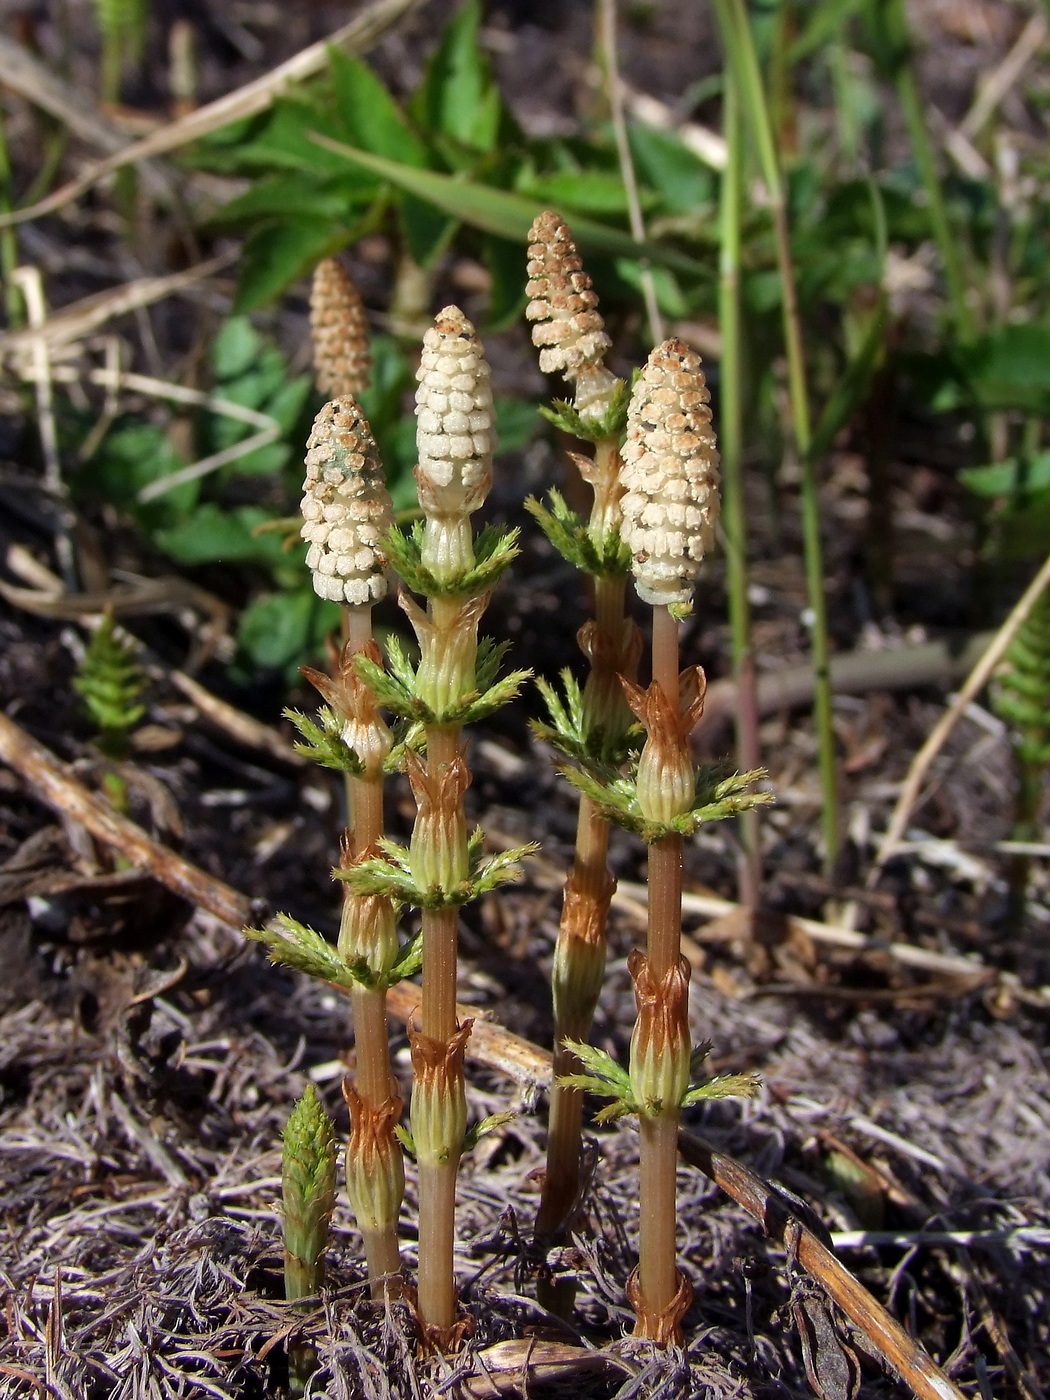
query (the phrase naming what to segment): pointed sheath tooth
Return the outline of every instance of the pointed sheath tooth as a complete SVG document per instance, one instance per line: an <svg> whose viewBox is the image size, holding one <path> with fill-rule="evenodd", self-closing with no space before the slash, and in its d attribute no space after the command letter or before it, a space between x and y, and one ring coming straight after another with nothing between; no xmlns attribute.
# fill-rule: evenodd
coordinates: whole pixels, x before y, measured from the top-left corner
<svg viewBox="0 0 1050 1400"><path fill-rule="evenodd" d="M622 538L632 553L636 589L642 600L653 605L688 607L704 555L711 542L719 509L719 469L709 399L699 356L680 340L671 339L654 349L632 393L623 457Z"/></svg>
<svg viewBox="0 0 1050 1400"><path fill-rule="evenodd" d="M334 258L325 258L315 267L310 296L310 320L317 387L329 399L350 396L358 399L368 385L371 367L371 359L367 315L358 290L340 262Z"/></svg>
<svg viewBox="0 0 1050 1400"><path fill-rule="evenodd" d="M326 404L317 415L307 446L301 534L310 544L307 561L312 573L314 589L321 597L352 606L370 606L387 595L387 559L381 544L394 519L379 454L369 426L353 398L343 397Z"/></svg>

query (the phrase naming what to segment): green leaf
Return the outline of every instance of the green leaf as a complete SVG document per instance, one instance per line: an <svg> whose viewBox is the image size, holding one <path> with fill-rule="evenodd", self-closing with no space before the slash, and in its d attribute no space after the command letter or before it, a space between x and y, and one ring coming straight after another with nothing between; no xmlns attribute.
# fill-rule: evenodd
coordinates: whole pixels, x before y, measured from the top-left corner
<svg viewBox="0 0 1050 1400"><path fill-rule="evenodd" d="M420 166L426 162L426 147L413 130L387 87L366 62L332 46L329 50L329 63L344 139L358 148L405 163Z"/></svg>
<svg viewBox="0 0 1050 1400"><path fill-rule="evenodd" d="M423 956L422 935L419 935L402 945L400 950L391 970L390 982L411 977L421 969Z"/></svg>
<svg viewBox="0 0 1050 1400"><path fill-rule="evenodd" d="M969 490L982 497L1020 496L1050 487L1050 450L1029 459L1010 458L1003 462L960 470L959 479Z"/></svg>
<svg viewBox="0 0 1050 1400"><path fill-rule="evenodd" d="M713 204L716 188L714 176L676 134L640 123L630 123L628 127L629 142L638 177L657 191L667 211L695 216L698 210Z"/></svg>
<svg viewBox="0 0 1050 1400"><path fill-rule="evenodd" d="M681 1107L690 1107L701 1101L733 1097L754 1098L761 1086L761 1078L756 1074L746 1073L717 1076L689 1089L683 1097Z"/></svg>
<svg viewBox="0 0 1050 1400"><path fill-rule="evenodd" d="M578 171L568 171L542 176L532 176L517 182L516 189L536 201L538 206L556 209L567 216L580 212L585 214L622 216L627 213L628 204L622 176L617 173L585 169ZM652 205L655 200L649 191L640 191L640 199L643 209Z"/></svg>
<svg viewBox="0 0 1050 1400"><path fill-rule="evenodd" d="M1050 330L1040 324L1006 324L959 351L958 357L961 373L976 402L973 406L986 410L1015 410L1045 415L1050 413Z"/></svg>
<svg viewBox="0 0 1050 1400"><path fill-rule="evenodd" d="M477 0L467 0L452 17L428 62L423 82L411 100L410 110L422 130L438 133L464 147L487 152L494 148L500 123L501 105L498 91L493 82L489 62L479 43L481 7Z"/></svg>
<svg viewBox="0 0 1050 1400"><path fill-rule="evenodd" d="M491 331L502 330L515 323L523 313L527 299L525 289L526 283L523 273L522 249L520 243L485 233L482 237L484 261L491 278L488 309L487 328ZM510 450L499 432L499 450Z"/></svg>
<svg viewBox="0 0 1050 1400"><path fill-rule="evenodd" d="M345 742L342 737L343 723L330 707L322 705L317 712L316 721L299 711L288 708L283 710L283 716L293 723L301 736L302 742L296 741L294 745L295 750L322 766L357 775L363 772L363 766L357 755Z"/></svg>
<svg viewBox="0 0 1050 1400"><path fill-rule="evenodd" d="M826 403L814 432L810 447L810 459L817 462L827 453L841 429L848 423L865 397L884 350L887 321L887 309L885 297L880 294L878 306L872 315L864 341Z"/></svg>
<svg viewBox="0 0 1050 1400"><path fill-rule="evenodd" d="M425 269L431 269L448 248L459 226L459 221L428 202L406 191L402 191L396 198L402 228L409 251L414 259Z"/></svg>
<svg viewBox="0 0 1050 1400"><path fill-rule="evenodd" d="M373 180L365 182L348 180L344 172L340 172L333 178L323 179L314 174L283 173L256 180L248 190L225 205L206 221L207 227L223 227L254 222L267 217L285 217L291 210L300 215L316 217L330 222L347 221L364 210L374 198L379 183Z"/></svg>
<svg viewBox="0 0 1050 1400"><path fill-rule="evenodd" d="M691 308L675 275L666 268L656 267L649 269L659 308L670 317L680 319L686 316ZM641 266L635 259L619 258L615 260L615 269L619 277L641 297L643 287Z"/></svg>
<svg viewBox="0 0 1050 1400"><path fill-rule="evenodd" d="M420 170L349 147L318 133L314 138L328 150L384 178L451 215L486 232L524 244L533 220L540 211L535 202L526 197L428 170ZM581 247L632 258L645 258L691 277L703 276L706 270L699 262L673 249L652 242L638 243L625 233L589 219L577 218L573 221L573 238Z"/></svg>
<svg viewBox="0 0 1050 1400"><path fill-rule="evenodd" d="M346 233L328 220L295 216L280 221L263 223L250 234L243 248L235 310L243 312L255 309L273 298L308 271L321 258L334 252L348 241Z"/></svg>
<svg viewBox="0 0 1050 1400"><path fill-rule="evenodd" d="M262 352L265 343L261 335L256 331L248 317L235 315L226 318L212 344L211 357L212 370L217 381L226 381L236 379L246 374L255 363Z"/></svg>
<svg viewBox="0 0 1050 1400"><path fill-rule="evenodd" d="M504 1112L491 1115L468 1127L464 1136L463 1151L471 1151L483 1137L514 1121L518 1115L513 1112Z"/></svg>
<svg viewBox="0 0 1050 1400"><path fill-rule="evenodd" d="M293 592L271 593L255 600L242 615L238 629L238 643L255 666L266 669L288 669L293 675L298 665L315 654L324 638L339 626L341 612L337 605L321 600L308 585Z"/></svg>
<svg viewBox="0 0 1050 1400"><path fill-rule="evenodd" d="M279 97L275 102L265 125L246 142L236 148L236 160L240 169L248 171L275 167L299 174L310 174L316 177L339 173L340 165L330 152L309 139L312 132L322 132L334 138L340 136L340 129L320 106L300 95Z"/></svg>
<svg viewBox="0 0 1050 1400"><path fill-rule="evenodd" d="M498 395L494 398L495 428L497 439L496 456L506 453L519 451L526 447L534 437L540 422L538 408L534 405L521 399Z"/></svg>
<svg viewBox="0 0 1050 1400"><path fill-rule="evenodd" d="M161 548L179 563L192 566L215 562L254 562L278 565L283 557L282 543L278 535L267 533L255 536L254 529L273 518L271 512L257 506L244 506L228 511L213 503L205 503L197 508L187 520L171 528L159 530L154 537Z"/></svg>
<svg viewBox="0 0 1050 1400"><path fill-rule="evenodd" d="M137 498L141 488L169 475L186 465L185 459L176 451L161 428L151 423L135 419L122 421L107 434L87 469L73 478L74 491L78 498L104 499L111 504L130 510L146 526L162 525L181 520L196 502L200 488L200 481L189 481L167 493L156 502L144 507L139 505Z"/></svg>

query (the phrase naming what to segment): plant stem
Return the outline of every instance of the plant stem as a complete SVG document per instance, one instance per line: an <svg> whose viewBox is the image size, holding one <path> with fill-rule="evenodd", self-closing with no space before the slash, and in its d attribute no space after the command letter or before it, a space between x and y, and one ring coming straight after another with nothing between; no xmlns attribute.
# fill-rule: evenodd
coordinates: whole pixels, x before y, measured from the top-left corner
<svg viewBox="0 0 1050 1400"><path fill-rule="evenodd" d="M420 1164L418 1178L419 1226L418 1261L418 1305L420 1317L427 1326L447 1335L456 1323L457 1305L454 1272L456 1182L459 1160L458 1155L453 1161L436 1164Z"/></svg>
<svg viewBox="0 0 1050 1400"><path fill-rule="evenodd" d="M964 274L958 235L952 231L942 187L937 171L927 123L911 61L912 46L903 0L888 0L887 8L891 42L898 55L895 73L895 82L910 140L926 196L931 230L940 254L953 319L963 340L972 340L976 329L973 313L967 300Z"/></svg>
<svg viewBox="0 0 1050 1400"><path fill-rule="evenodd" d="M642 1116L640 1122L639 1289L647 1314L660 1314L670 1306L678 1292L676 1195L677 1141L679 1113L651 1117Z"/></svg>
<svg viewBox="0 0 1050 1400"><path fill-rule="evenodd" d="M640 1176L639 1277L640 1300L639 1327L646 1336L655 1321L671 1307L678 1290L676 1243L676 1179L678 1106L665 1103L659 1116L640 1115ZM678 966L681 955L682 881L683 838L675 835L653 842L649 849L647 956L652 977L659 982ZM653 608L652 678L678 708L679 625L667 607Z"/></svg>
<svg viewBox="0 0 1050 1400"><path fill-rule="evenodd" d="M462 1144L451 1144L451 1158L441 1162L419 1161L418 1170L419 1218L418 1269L418 1306L423 1323L445 1335L453 1328L457 1315L454 1258L456 1180ZM450 1042L458 1027L456 1011L458 908L425 909L422 913L422 944L423 948L421 1022L423 1034L443 1044ZM458 758L460 743L459 726L432 726L427 728L427 767L432 778Z"/></svg>
<svg viewBox="0 0 1050 1400"><path fill-rule="evenodd" d="M734 677L739 698L736 713L737 762L742 771L750 771L760 766L760 755L748 583L747 550L742 453L743 423L743 355L740 295L741 212L743 189L743 157L738 98L731 69L724 76L723 129L728 156L722 184L719 313L722 342L719 435L723 482L723 523L726 537L727 589ZM752 808L737 818L742 851L738 866L738 892L740 903L753 907L759 903L762 879L759 814Z"/></svg>
<svg viewBox="0 0 1050 1400"><path fill-rule="evenodd" d="M390 1064L386 982L376 986L354 985L351 994L356 1057L355 1089L360 1098L359 1110L367 1121L375 1119L398 1091ZM382 770L375 774L347 775L346 785L349 820L348 836L352 859L360 860L375 851L384 831ZM391 1218L376 1224L376 1218L358 1220L364 1248L372 1298L401 1297L401 1264L397 1228L397 1209L391 1206ZM371 607L354 606L344 609L344 635L353 655L363 652L372 641ZM351 1140L350 1152L364 1154L354 1160L361 1166L376 1157L376 1142L355 1147L356 1134ZM349 901L366 899L347 886L343 898ZM386 1145L400 1155L400 1146L389 1136ZM386 1124L385 1132L392 1133L393 1123Z"/></svg>
<svg viewBox="0 0 1050 1400"><path fill-rule="evenodd" d="M552 976L555 1072L550 1094L546 1167L535 1227L537 1238L548 1245L562 1236L579 1193L583 1096L581 1090L557 1083L560 1077L581 1071L577 1057L563 1046L564 1040L588 1040L605 969L605 924L614 882L607 866L609 825L588 798L580 796L574 864L566 885ZM601 575L594 580L594 608L598 642L584 694L584 708L588 723L609 726L624 703L617 673L630 667L625 648L625 578ZM619 525L620 464L618 439L608 438L596 442L593 474L594 496L587 532L598 542ZM576 1286L569 1282L550 1283L541 1279L537 1289L542 1304L562 1316L570 1313Z"/></svg>
<svg viewBox="0 0 1050 1400"><path fill-rule="evenodd" d="M823 805L822 818L826 868L832 868L838 849L838 795L830 681L829 652L816 466L811 453L812 433L799 312L791 252L785 191L749 21L743 0L716 0L716 10L724 47L754 140L771 208L782 293L782 313L793 429L801 470L801 504L807 597L812 619L812 643L815 678L815 714Z"/></svg>

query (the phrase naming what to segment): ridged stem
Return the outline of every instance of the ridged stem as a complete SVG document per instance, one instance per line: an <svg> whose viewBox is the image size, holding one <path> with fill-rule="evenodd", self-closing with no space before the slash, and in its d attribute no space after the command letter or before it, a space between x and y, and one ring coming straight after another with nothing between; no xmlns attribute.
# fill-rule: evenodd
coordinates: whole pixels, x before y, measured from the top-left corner
<svg viewBox="0 0 1050 1400"><path fill-rule="evenodd" d="M538 1240L550 1244L564 1233L580 1187L583 1094L580 1090L557 1083L559 1077L580 1071L578 1058L562 1044L565 1039L588 1040L605 967L605 924L613 880L607 868L609 825L586 796L580 796L574 864L568 880L555 951L555 973L552 979L554 1023L554 1066L549 1110L546 1166L535 1228ZM625 580L617 577L599 577L594 580L594 601L597 635L596 658L610 658L613 674L601 675L600 660L593 663L585 694L585 713L588 696L619 686L615 668L624 630ZM594 498L588 529L596 541L619 525L619 439L607 438L595 443ZM565 1281L552 1286L541 1279L538 1291L541 1304L564 1316L571 1310L575 1286Z"/></svg>
<svg viewBox="0 0 1050 1400"><path fill-rule="evenodd" d="M676 1240L676 1191L677 1131L680 1112L676 1105L665 1104L659 1116L640 1115L640 1181L638 1334L666 1341L655 1323L671 1309L678 1291ZM647 956L653 980L660 982L678 965L681 955L682 869L683 844L681 836L670 835L649 846ZM679 625L667 608L653 608L652 678L677 707L679 663Z"/></svg>
<svg viewBox="0 0 1050 1400"><path fill-rule="evenodd" d="M385 985L370 987L355 985L351 992L356 1058L355 1086L365 1115L375 1114L398 1090L391 1068ZM359 858L375 848L384 831L383 800L383 775L373 777L348 775L347 783L351 856ZM397 1216L377 1228L360 1225L372 1298L400 1297L402 1290ZM344 609L344 636L354 654L363 651L372 639L371 607L354 606ZM343 896L347 900L361 899L348 885ZM400 1147L394 1142L393 1151L400 1153Z"/></svg>
<svg viewBox="0 0 1050 1400"><path fill-rule="evenodd" d="M676 1197L677 1139L679 1114L666 1112L657 1118L642 1116L640 1121L639 1290L644 1309L639 1313L638 1334L662 1340L649 1323L649 1319L666 1311L673 1303L678 1290Z"/></svg>

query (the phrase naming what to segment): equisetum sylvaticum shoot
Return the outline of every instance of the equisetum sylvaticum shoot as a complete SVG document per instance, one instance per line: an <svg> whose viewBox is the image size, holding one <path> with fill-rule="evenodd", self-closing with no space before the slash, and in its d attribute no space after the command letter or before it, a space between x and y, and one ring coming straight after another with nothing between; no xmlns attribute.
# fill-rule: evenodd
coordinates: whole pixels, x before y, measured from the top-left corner
<svg viewBox="0 0 1050 1400"><path fill-rule="evenodd" d="M514 875L517 851L483 859L479 833L469 838L462 798L471 779L461 736L464 724L487 715L515 694L526 673L495 679L501 650L478 640L478 626L496 580L515 554L514 535L490 529L475 538L470 519L489 493L494 439L489 369L473 327L456 307L447 307L425 335L416 396L418 465L415 476L423 519L410 534L390 531L385 546L406 588L399 600L416 636L420 660L413 666L396 640L388 645L388 670L363 660L357 667L384 706L422 728L423 754L409 746L404 759L418 811L408 848L383 842L382 853L343 873L352 887L363 893L382 893L421 910L422 993L420 1025L409 1029L414 1077L411 1108L411 1141L418 1171L419 1221L417 1306L424 1337L441 1348L453 1343L459 1324L454 1272L455 1189L459 1161L468 1141L463 1058L471 1023L459 1024L456 1013L457 939L460 906ZM425 611L410 594L426 598Z"/></svg>
<svg viewBox="0 0 1050 1400"><path fill-rule="evenodd" d="M635 950L628 961L639 1009L626 1073L606 1055L577 1042L572 1045L588 1072L568 1076L569 1082L613 1099L604 1116L637 1113L640 1131L639 1266L628 1287L639 1334L663 1346L681 1338L680 1321L690 1301L692 1288L677 1266L675 1181L678 1124L682 1107L706 1097L754 1091L751 1076L729 1076L690 1086L702 1056L692 1053L688 1020L689 965L681 955L682 839L703 822L723 818L765 798L746 791L758 773L722 777L694 768L688 737L702 713L705 679L699 666L679 670L679 622L691 609L694 586L711 540L718 509L718 464L707 391L698 356L681 341L669 340L653 351L631 395L623 456L622 539L630 554L636 592L653 610L650 684L645 689L624 676L622 683L628 703L645 732L645 741L627 776L613 764L584 758L569 776L605 816L640 834L648 845L648 931L645 951Z"/></svg>
<svg viewBox="0 0 1050 1400"><path fill-rule="evenodd" d="M578 641L591 666L582 693L568 672L563 678L564 698L543 682L551 723L540 728L541 735L575 758L580 747L588 757L622 761L631 720L618 676L633 676L641 646L637 627L624 616L624 599L629 557L620 540L620 445L627 402L626 385L607 369L603 360L611 347L592 286L569 230L554 212L541 213L529 231L527 312L542 371L560 374L574 390L572 403L558 403L549 415L557 425L593 446L593 455L572 454L572 459L594 494L588 521L575 519L561 495L553 491L545 504L526 502L553 545L592 581L594 616L581 630ZM581 1188L582 1090L562 1080L581 1068L567 1042L587 1039L606 968L605 924L615 883L607 865L609 823L587 796L580 795L575 858L566 884L552 973L555 1038L555 1080L550 1099L546 1169L536 1223L537 1243L546 1247L565 1237ZM572 1282L553 1283L541 1276L540 1289L544 1305L566 1314L571 1308L574 1289Z"/></svg>
<svg viewBox="0 0 1050 1400"><path fill-rule="evenodd" d="M309 1085L292 1110L283 1134L282 1169L282 1199L284 1238L285 1295L289 1303L317 1297L324 1279L324 1257L328 1242L329 1224L335 1202L336 1148L333 1124L313 1085ZM299 1395L317 1364L312 1346L293 1340L288 1347L294 1389Z"/></svg>

